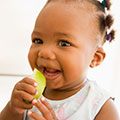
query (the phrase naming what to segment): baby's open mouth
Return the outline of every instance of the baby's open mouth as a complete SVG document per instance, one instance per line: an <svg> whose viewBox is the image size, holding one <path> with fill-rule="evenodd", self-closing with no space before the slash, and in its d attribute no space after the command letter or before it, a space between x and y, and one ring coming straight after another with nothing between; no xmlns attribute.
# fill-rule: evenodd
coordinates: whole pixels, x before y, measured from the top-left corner
<svg viewBox="0 0 120 120"><path fill-rule="evenodd" d="M60 76L61 72L60 70L52 69L54 68L41 67L39 70L43 73L47 80L54 80L58 78Z"/></svg>

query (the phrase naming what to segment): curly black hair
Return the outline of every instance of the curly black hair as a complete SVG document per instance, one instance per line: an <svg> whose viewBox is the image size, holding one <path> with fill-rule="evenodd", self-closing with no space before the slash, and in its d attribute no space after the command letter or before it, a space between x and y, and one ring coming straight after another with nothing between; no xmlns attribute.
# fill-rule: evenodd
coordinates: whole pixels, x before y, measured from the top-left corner
<svg viewBox="0 0 120 120"><path fill-rule="evenodd" d="M97 16L99 23L99 29L102 35L104 32L104 43L106 40L110 42L114 40L115 38L115 31L113 30L110 31L112 25L113 25L114 20L112 16L113 15L107 14L106 15L106 10L109 11L111 7L112 4L111 4L110 0L105 0L102 2L101 2L97 0L48 0L46 5L50 3L50 2L54 2L59 1L67 3L72 2L79 2L77 3L87 2L95 6L96 8L96 12L98 12ZM111 39L108 39L109 35ZM108 30L111 32L108 33ZM104 1L104 5L103 3Z"/></svg>

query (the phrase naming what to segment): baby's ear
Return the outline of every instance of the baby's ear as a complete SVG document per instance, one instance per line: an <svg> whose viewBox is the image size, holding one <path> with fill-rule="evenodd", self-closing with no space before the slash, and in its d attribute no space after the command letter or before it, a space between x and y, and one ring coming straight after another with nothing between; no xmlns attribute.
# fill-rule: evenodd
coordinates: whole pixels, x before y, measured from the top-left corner
<svg viewBox="0 0 120 120"><path fill-rule="evenodd" d="M106 55L103 48L102 47L98 47L98 48L95 53L92 61L91 62L90 67L93 68L101 64L105 58Z"/></svg>

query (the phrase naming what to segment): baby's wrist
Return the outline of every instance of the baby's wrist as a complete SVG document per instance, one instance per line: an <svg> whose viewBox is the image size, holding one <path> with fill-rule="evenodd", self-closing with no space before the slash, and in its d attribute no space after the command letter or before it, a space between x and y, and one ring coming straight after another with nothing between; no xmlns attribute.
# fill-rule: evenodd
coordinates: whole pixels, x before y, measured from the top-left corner
<svg viewBox="0 0 120 120"><path fill-rule="evenodd" d="M15 117L16 115L17 119L18 120L22 120L23 118L24 112L20 112L16 109L18 108L14 108L11 103L11 101L9 101L8 104L8 110L11 114L12 115Z"/></svg>

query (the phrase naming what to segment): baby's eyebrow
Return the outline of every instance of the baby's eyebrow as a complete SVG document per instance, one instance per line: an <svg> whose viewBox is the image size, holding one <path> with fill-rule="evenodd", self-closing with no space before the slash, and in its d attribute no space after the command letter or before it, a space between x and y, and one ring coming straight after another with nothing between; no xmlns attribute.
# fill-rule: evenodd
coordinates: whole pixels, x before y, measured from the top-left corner
<svg viewBox="0 0 120 120"><path fill-rule="evenodd" d="M74 38L71 34L67 33L59 32L55 32L54 35L55 36L65 37L70 38Z"/></svg>
<svg viewBox="0 0 120 120"><path fill-rule="evenodd" d="M41 36L43 36L42 33L35 31L33 31L31 35L31 36L36 35L43 37Z"/></svg>
<svg viewBox="0 0 120 120"><path fill-rule="evenodd" d="M57 32L53 33L53 36L56 37L56 36L61 37L65 37L71 39L75 39L74 36L69 33ZM37 36L35 35L43 37L43 34L39 32L35 31L33 31L31 35L31 36L35 36L33 35Z"/></svg>

